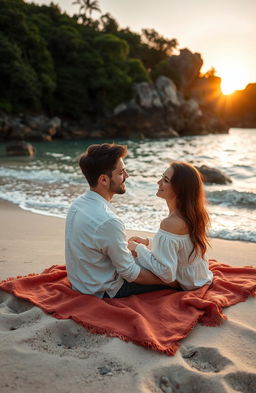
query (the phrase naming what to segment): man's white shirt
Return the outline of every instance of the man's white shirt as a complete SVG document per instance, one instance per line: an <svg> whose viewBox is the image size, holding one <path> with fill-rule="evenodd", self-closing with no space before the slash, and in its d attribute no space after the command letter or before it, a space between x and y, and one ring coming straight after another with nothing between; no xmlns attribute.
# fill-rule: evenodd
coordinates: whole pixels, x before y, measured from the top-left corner
<svg viewBox="0 0 256 393"><path fill-rule="evenodd" d="M124 224L116 214L113 206L99 194L93 191L89 190L74 201L69 209L66 220L65 247L65 255L68 279L71 282L72 288L86 294L92 294L102 298L105 292L111 297L114 297L122 285L124 281L133 282L138 276L140 272L140 268L135 262L127 247Z"/></svg>

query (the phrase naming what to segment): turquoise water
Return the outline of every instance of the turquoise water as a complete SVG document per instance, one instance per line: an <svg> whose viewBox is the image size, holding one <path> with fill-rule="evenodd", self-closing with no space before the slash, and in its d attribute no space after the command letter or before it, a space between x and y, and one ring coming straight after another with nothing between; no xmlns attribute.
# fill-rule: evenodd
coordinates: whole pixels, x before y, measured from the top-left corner
<svg viewBox="0 0 256 393"><path fill-rule="evenodd" d="M216 237L256 242L255 214L256 200L256 130L231 129L229 134L198 136L156 140L116 140L114 142L128 144L129 154L125 161L130 176L127 180L127 191L125 195L113 197L113 203L117 209L119 215L124 221L128 229L143 229L156 232L160 220L165 216L167 211L164 201L156 197L157 182L162 173L168 166L169 160L184 160L197 165L206 165L218 168L223 171L232 179L232 183L227 185L209 185L205 187L212 224L211 235ZM32 159L26 157L18 158L12 158L5 156L5 144L0 144L0 198L8 200L15 203L23 208L43 214L65 217L68 208L72 200L89 188L81 174L77 162L80 154L93 142L99 143L104 141L55 141L50 143L33 143L37 150L36 156Z"/></svg>

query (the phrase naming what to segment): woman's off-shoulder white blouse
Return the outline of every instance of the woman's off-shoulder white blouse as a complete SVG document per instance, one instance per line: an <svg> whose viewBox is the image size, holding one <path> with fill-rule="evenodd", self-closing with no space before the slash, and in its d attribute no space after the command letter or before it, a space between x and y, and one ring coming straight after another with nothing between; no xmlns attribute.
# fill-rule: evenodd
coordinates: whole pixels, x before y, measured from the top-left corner
<svg viewBox="0 0 256 393"><path fill-rule="evenodd" d="M203 286L203 285L212 283L213 275L208 266L208 261L197 255L192 254L189 261L189 256L193 248L193 247L189 234L181 235L173 234L161 229L160 228L153 238L154 239L149 239L149 246L147 247L141 244L136 245L136 254L137 252L136 262L144 268L149 270L157 276L164 282L169 283L176 280L184 290L192 290Z"/></svg>

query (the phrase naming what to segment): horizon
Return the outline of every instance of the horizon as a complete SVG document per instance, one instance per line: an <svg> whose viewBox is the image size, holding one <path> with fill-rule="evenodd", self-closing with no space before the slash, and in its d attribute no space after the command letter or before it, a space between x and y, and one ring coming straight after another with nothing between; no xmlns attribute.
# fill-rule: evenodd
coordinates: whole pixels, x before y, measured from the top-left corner
<svg viewBox="0 0 256 393"><path fill-rule="evenodd" d="M148 4L145 0L124 2L113 0L99 0L99 6L103 14L109 12L121 28L129 27L133 32L139 32L144 28L153 28L160 34L168 38L176 38L178 42L178 50L187 48L194 53L200 53L204 62L201 72L205 73L213 67L216 71L216 75L222 78L222 88L223 94L229 94L237 90L242 90L250 83L256 83L256 72L255 35L256 29L254 19L256 12L256 2L252 0L216 0L214 4L206 3L202 0L191 0L188 6L184 0L173 0L170 5L169 0L159 0L156 7L153 3ZM61 11L73 15L78 12L79 6L72 4L73 0L59 0L52 3L59 5ZM53 0L26 0L25 2L49 5ZM96 19L101 15L95 11L92 16ZM175 18L168 17L175 14Z"/></svg>

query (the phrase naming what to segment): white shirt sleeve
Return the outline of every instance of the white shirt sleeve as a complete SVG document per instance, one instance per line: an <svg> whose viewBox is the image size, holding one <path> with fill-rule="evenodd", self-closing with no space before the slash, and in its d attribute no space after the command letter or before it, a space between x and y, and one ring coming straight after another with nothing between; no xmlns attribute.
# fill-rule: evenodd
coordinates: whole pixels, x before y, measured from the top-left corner
<svg viewBox="0 0 256 393"><path fill-rule="evenodd" d="M103 254L108 256L111 260L114 267L115 266L117 273L124 279L129 282L132 282L136 280L140 272L141 268L136 264L134 259L127 247L127 243L125 233L125 228L123 224L120 220L114 218L106 221L101 225L97 229L96 234L97 238L96 241Z"/></svg>
<svg viewBox="0 0 256 393"><path fill-rule="evenodd" d="M138 244L136 247L137 258L136 259L138 264L144 268L150 271L160 278L163 282L169 283L176 280L176 275L178 259L178 244L170 239L162 238L158 244L158 247L152 251L151 252L148 248L141 244Z"/></svg>

